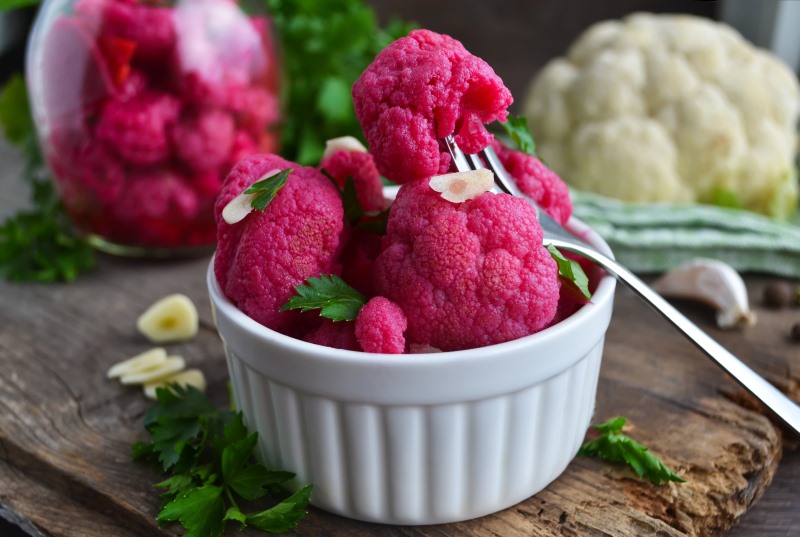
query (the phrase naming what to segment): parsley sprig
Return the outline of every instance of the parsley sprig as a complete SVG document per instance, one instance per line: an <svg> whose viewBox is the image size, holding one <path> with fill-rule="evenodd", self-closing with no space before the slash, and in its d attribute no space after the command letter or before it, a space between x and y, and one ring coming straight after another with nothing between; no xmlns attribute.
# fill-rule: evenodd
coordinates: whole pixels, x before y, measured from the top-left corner
<svg viewBox="0 0 800 537"><path fill-rule="evenodd" d="M31 189L32 208L17 213L0 224L0 277L13 281L37 281L41 282L72 281L82 272L92 268L95 264L93 251L87 243L74 234L60 204L55 188L43 165L24 81L21 76L15 75L0 92L0 122L7 139L21 150L25 158L24 179Z"/></svg>
<svg viewBox="0 0 800 537"><path fill-rule="evenodd" d="M645 477L655 484L672 481L681 483L686 481L669 469L643 445L624 434L622 430L627 420L623 417L615 417L602 424L593 427L602 433L599 437L586 443L580 449L577 455L586 456L596 456L612 462L624 462L630 465L639 477Z"/></svg>
<svg viewBox="0 0 800 537"><path fill-rule="evenodd" d="M253 196L251 203L252 208L263 212L266 207L275 197L278 191L286 185L289 174L293 171L293 168L288 168L254 183L244 191L244 194L252 194Z"/></svg>
<svg viewBox="0 0 800 537"><path fill-rule="evenodd" d="M362 306L366 303L366 297L350 286L338 275L324 275L308 278L305 283L295 287L296 295L291 297L279 310L283 311L299 309L303 312L319 309L320 315L335 321L354 321Z"/></svg>
<svg viewBox="0 0 800 537"><path fill-rule="evenodd" d="M373 9L363 0L265 0L266 7L272 17L279 39L283 56L286 108L281 133L282 156L299 164L314 165L320 161L326 140L345 135L350 135L364 139L355 114L351 94L352 85L378 52L396 38L406 35L415 25L394 20L385 28L379 28Z"/></svg>
<svg viewBox="0 0 800 537"><path fill-rule="evenodd" d="M527 119L523 116L508 115L506 123L499 123L502 128L516 146L518 150L533 156L538 157L536 149L536 145L527 123Z"/></svg>
<svg viewBox="0 0 800 537"><path fill-rule="evenodd" d="M557 264L558 268L558 274L561 281L574 288L587 300L591 300L591 293L589 290L589 279L582 267L577 261L567 258L556 248L552 245L548 245L547 249Z"/></svg>
<svg viewBox="0 0 800 537"><path fill-rule="evenodd" d="M157 403L148 410L144 418L145 427L151 436L151 441L132 445L132 459L155 463L170 476L156 485L164 490L161 496L165 501L157 518L159 523L177 521L185 528L186 535L214 537L221 535L228 521L233 521L241 527L252 527L273 533L282 533L296 527L305 514L312 488L309 484L288 497L282 486L296 476L290 472L269 469L262 464L250 461L259 435L248 433L241 412L218 411L203 393L194 388L175 386L157 389ZM249 514L240 507L240 502L260 499L268 494L286 498L268 509Z"/></svg>

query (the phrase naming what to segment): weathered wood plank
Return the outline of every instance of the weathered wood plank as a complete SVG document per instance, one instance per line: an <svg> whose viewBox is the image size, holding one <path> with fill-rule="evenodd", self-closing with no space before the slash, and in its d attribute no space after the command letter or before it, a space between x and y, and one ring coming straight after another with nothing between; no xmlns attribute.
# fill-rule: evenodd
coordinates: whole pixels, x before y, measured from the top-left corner
<svg viewBox="0 0 800 537"><path fill-rule="evenodd" d="M104 379L108 365L150 347L134 330L135 318L154 300L170 292L183 292L193 298L200 309L203 329L196 340L170 348L203 368L210 380L210 393L218 405L225 405L227 376L220 343L212 327L203 276L207 260L148 262L101 257L99 270L71 285L0 285L3 300L0 309L0 428L7 465L33 482L34 490L45 488L79 500L140 535L160 534L153 519L159 504L152 471L128 460L129 443L144 437L140 420L148 403L138 391ZM687 484L656 487L634 478L628 470L589 459L577 459L562 477L537 496L499 514L474 521L433 527L401 528L355 522L314 510L297 534L364 535L592 535L712 535L731 526L768 485L780 459L780 435L766 418L718 395L719 386L734 386L718 369L628 293L621 290L609 335L598 397L597 420L620 414L630 417L634 435L688 479ZM750 334L720 334L724 339L748 339L755 348L760 335L755 329ZM13 487L1 487L0 503L8 504ZM54 520L41 527L54 535L60 521ZM707 312L696 310L692 313L702 322ZM781 357L782 347L771 353Z"/></svg>

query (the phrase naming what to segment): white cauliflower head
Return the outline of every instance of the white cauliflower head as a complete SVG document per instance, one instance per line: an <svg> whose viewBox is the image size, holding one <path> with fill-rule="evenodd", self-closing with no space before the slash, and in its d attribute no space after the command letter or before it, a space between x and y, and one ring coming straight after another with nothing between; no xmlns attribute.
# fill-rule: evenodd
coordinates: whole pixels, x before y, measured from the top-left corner
<svg viewBox="0 0 800 537"><path fill-rule="evenodd" d="M797 142L796 125L800 108L800 89L795 74L773 54L756 48L729 26L696 16L637 13L623 19L600 22L589 28L575 42L564 57L551 60L534 79L527 96L524 111L543 159L572 186L625 200L641 202L714 202L721 196L734 196L745 208L780 218L791 214L797 205L798 188L794 162Z"/></svg>

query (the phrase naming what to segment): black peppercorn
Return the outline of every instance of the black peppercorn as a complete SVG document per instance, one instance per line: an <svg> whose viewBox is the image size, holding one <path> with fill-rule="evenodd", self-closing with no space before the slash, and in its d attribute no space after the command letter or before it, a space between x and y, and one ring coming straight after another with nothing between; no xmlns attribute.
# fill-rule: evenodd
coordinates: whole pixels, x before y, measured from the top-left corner
<svg viewBox="0 0 800 537"><path fill-rule="evenodd" d="M791 286L788 282L781 280L770 282L764 289L763 296L764 303L768 308L779 309L788 307L792 300L793 290Z"/></svg>

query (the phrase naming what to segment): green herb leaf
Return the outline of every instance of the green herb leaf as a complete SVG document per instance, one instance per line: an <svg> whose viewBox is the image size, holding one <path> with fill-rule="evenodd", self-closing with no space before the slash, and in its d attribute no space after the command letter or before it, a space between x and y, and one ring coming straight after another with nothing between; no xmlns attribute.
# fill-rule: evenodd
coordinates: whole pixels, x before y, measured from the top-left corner
<svg viewBox="0 0 800 537"><path fill-rule="evenodd" d="M37 5L40 3L40 0L0 0L0 11L10 11L16 9Z"/></svg>
<svg viewBox="0 0 800 537"><path fill-rule="evenodd" d="M145 428L151 435L151 443L137 443L132 446L132 456L139 460L156 461L169 475L154 486L164 490L160 495L165 502L157 519L160 523L179 521L191 536L216 536L221 534L228 520L238 522L241 528L247 526L249 517L235 498L254 500L268 494L275 494L277 498L286 497L282 485L295 477L294 473L270 469L259 463L250 462L257 440L257 433L248 433L241 412L217 411L205 395L194 388L172 385L157 390L157 402L145 414ZM272 528L294 527L303 516L308 497L301 494L278 504L269 510L251 516L268 531Z"/></svg>
<svg viewBox="0 0 800 537"><path fill-rule="evenodd" d="M414 25L394 21L384 30L379 29L373 9L362 0L310 0L304 1L266 0L266 6L274 23L283 53L282 64L288 83L284 101L286 105L285 122L281 128L281 153L286 159L305 165L318 164L324 148L325 141L338 136L351 135L363 139L362 131L356 118L350 92L352 85L378 53L391 41L408 33Z"/></svg>
<svg viewBox="0 0 800 537"><path fill-rule="evenodd" d="M591 295L588 286L589 280L581 265L576 261L567 258L557 249L552 245L548 245L547 249L558 266L558 272L560 277L569 284L574 286L586 300L591 300Z"/></svg>
<svg viewBox="0 0 800 537"><path fill-rule="evenodd" d="M24 80L21 75L14 75L6 84L0 92L0 123L9 142L19 146L26 142L34 129L29 104L26 87Z"/></svg>
<svg viewBox="0 0 800 537"><path fill-rule="evenodd" d="M313 487L308 485L273 507L257 514L248 516L247 521L248 525L267 531L275 533L282 533L295 528L306 512L307 507Z"/></svg>
<svg viewBox="0 0 800 537"><path fill-rule="evenodd" d="M320 275L320 277L310 277L304 283L295 287L296 296L292 296L279 310L283 311L299 309L303 312L320 309L320 315L335 321L354 321L361 307L366 303L366 297L351 287L337 275Z"/></svg>
<svg viewBox="0 0 800 537"><path fill-rule="evenodd" d="M388 218L390 213L390 209L386 209L378 212L366 212L353 227L360 229L379 235L386 235L388 222Z"/></svg>
<svg viewBox="0 0 800 537"><path fill-rule="evenodd" d="M247 524L246 525L247 516L237 507L233 506L229 507L224 516L224 522L229 520L239 522L241 529L245 528Z"/></svg>
<svg viewBox="0 0 800 537"><path fill-rule="evenodd" d="M237 473L246 463L250 457L257 443L257 433L253 433L245 438L232 443L225 448L222 453L222 473L224 481L230 485Z"/></svg>
<svg viewBox="0 0 800 537"><path fill-rule="evenodd" d="M523 116L517 116L509 115L506 122L500 124L517 148L519 150L533 156L537 156L536 149L536 145L527 123L527 119Z"/></svg>
<svg viewBox="0 0 800 537"><path fill-rule="evenodd" d="M246 194L255 194L250 204L255 210L263 211L268 204L274 199L278 191L286 184L288 176L294 170L291 168L283 170L276 174L262 179L254 183L243 192Z"/></svg>
<svg viewBox="0 0 800 537"><path fill-rule="evenodd" d="M31 114L24 79L19 75L14 75L0 93L0 124L8 140L19 147L25 157L26 163L23 174L24 181L31 187L33 209L22 211L4 221L0 226L0 276L11 281L36 281L40 282L73 281L80 273L95 267L94 253L88 244L75 236L63 212L53 183L44 170Z"/></svg>
<svg viewBox="0 0 800 537"><path fill-rule="evenodd" d="M190 474L177 474L154 485L157 487L167 489L161 494L161 498L170 501L176 498L178 495L183 493L194 487L195 483L194 477Z"/></svg>
<svg viewBox="0 0 800 537"><path fill-rule="evenodd" d="M682 478L670 470L656 457L649 452L649 449L621 432L626 422L624 417L617 417L609 420L605 423L593 427L602 433L597 439L587 442L580 448L578 455L585 456L596 456L612 462L626 462L631 466L639 477L645 477L655 484L671 481L676 482L686 482Z"/></svg>
<svg viewBox="0 0 800 537"><path fill-rule="evenodd" d="M347 177L343 188L341 192L346 221L355 224L365 213L358 199L353 177Z"/></svg>
<svg viewBox="0 0 800 537"><path fill-rule="evenodd" d="M158 404L153 406L146 412L144 420L145 427L149 429L154 425L162 422L167 418L179 419L184 418L198 418L214 412L215 408L202 392L191 386L173 385L165 388L157 388L156 393Z"/></svg>
<svg viewBox="0 0 800 537"><path fill-rule="evenodd" d="M333 76L326 79L323 83L317 98L317 109L326 121L333 123L346 122L352 114L353 103L352 99L350 85L341 77L337 76Z"/></svg>
<svg viewBox="0 0 800 537"><path fill-rule="evenodd" d="M224 488L208 485L189 490L164 506L157 517L157 522L179 521L186 530L185 537L215 537L220 536L224 528L225 504L222 496Z"/></svg>
<svg viewBox="0 0 800 537"><path fill-rule="evenodd" d="M262 464L257 463L244 466L237 470L230 478L229 484L236 493L247 500L252 500L260 498L271 491L294 478L295 474L291 472L275 470L271 470Z"/></svg>

